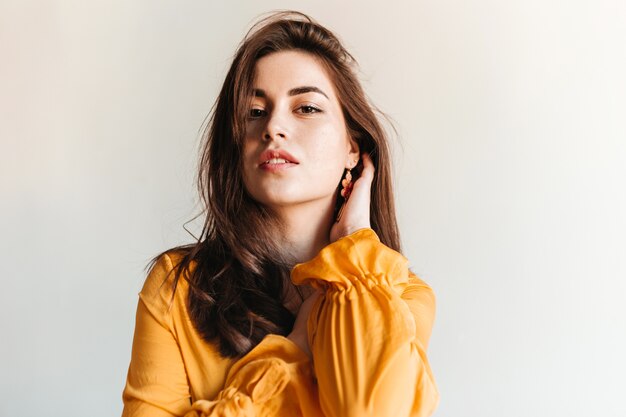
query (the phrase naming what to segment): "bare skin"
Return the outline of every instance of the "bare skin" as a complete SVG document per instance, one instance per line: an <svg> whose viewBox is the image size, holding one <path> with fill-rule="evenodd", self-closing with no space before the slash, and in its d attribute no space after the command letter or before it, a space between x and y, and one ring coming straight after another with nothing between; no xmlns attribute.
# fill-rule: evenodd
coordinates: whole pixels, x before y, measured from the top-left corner
<svg viewBox="0 0 626 417"><path fill-rule="evenodd" d="M370 227L369 211L371 182L374 174L374 165L366 153L361 154L357 143L348 134L342 110L334 85L322 64L312 55L302 51L282 51L265 56L257 61L253 86L258 92L253 100L246 129L246 138L243 150L244 184L253 198L278 212L286 225L285 246L295 257L297 262L305 262L311 259L324 247L342 237L362 228ZM299 311L293 331L288 337L310 356L306 332L306 322L311 307L320 293L307 286L301 290L309 295L303 303L295 290L288 295L285 305L293 312ZM339 222L335 222L333 211L336 201L336 190L346 168L353 168L362 157L364 168L351 193ZM264 158L261 153L268 151L287 151L295 161L284 165L282 160L275 160L271 169L259 162ZM301 87L315 87L296 90Z"/></svg>

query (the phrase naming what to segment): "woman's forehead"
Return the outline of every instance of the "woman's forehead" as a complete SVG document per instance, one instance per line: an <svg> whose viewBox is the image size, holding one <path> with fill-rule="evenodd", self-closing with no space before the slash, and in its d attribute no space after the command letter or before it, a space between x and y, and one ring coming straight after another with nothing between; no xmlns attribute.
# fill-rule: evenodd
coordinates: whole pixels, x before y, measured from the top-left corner
<svg viewBox="0 0 626 417"><path fill-rule="evenodd" d="M252 88L252 94L257 97L290 96L307 93L315 93L328 100L332 100L334 96L334 87L325 67L315 55L302 51L289 50L272 53L261 58L256 62Z"/></svg>

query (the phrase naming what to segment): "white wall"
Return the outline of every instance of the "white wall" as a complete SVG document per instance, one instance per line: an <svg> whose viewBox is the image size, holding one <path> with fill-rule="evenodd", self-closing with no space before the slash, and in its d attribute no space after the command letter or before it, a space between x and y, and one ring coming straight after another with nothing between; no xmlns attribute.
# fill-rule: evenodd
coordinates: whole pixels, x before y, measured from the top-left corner
<svg viewBox="0 0 626 417"><path fill-rule="evenodd" d="M443 398L435 416L623 416L626 363L626 239L626 82L626 8L623 1L493 0L421 0L408 2L308 2L301 8L338 33L361 63L363 84L375 102L395 120L404 147L397 147L398 204L405 251L417 273L434 287L438 298L438 313L429 354ZM237 44L256 15L275 8L298 7L294 2L38 1L2 1L0 8L0 383L0 416L112 416L121 412L121 395L130 354L137 293L145 276L142 267L156 252L190 240L181 225L197 213L193 181L199 129L217 93Z"/></svg>

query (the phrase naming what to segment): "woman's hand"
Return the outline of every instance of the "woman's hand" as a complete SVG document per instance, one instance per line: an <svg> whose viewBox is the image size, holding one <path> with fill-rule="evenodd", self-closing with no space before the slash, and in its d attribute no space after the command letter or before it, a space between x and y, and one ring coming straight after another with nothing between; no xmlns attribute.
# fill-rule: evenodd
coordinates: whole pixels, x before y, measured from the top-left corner
<svg viewBox="0 0 626 417"><path fill-rule="evenodd" d="M293 342L310 357L312 356L310 349L308 339L307 323L310 312L314 303L323 292L322 290L316 289L301 305L297 315L295 323L291 333L286 337Z"/></svg>
<svg viewBox="0 0 626 417"><path fill-rule="evenodd" d="M368 153L364 152L361 156L363 160L363 170L360 176L354 183L348 199L344 204L343 211L340 220L334 223L330 231L330 241L331 243L344 236L348 235L357 230L370 227L370 215L371 185L373 180L375 169L374 165ZM323 290L317 289L301 304L292 332L286 337L296 344L311 358L311 353L308 341L307 321L313 305L319 296L323 294Z"/></svg>
<svg viewBox="0 0 626 417"><path fill-rule="evenodd" d="M348 199L344 204L343 210L340 220L334 223L330 231L330 241L331 243L344 236L346 236L357 230L364 228L370 228L370 206L371 186L374 175L375 167L368 153L364 151L361 155L363 162L363 170L361 174L354 184Z"/></svg>

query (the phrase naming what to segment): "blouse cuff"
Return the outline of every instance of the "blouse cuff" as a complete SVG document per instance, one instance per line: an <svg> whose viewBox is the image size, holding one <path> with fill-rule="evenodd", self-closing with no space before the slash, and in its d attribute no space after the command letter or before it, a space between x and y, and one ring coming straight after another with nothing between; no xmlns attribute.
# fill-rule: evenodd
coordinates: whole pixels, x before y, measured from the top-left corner
<svg viewBox="0 0 626 417"><path fill-rule="evenodd" d="M291 273L291 280L295 285L309 284L318 289L348 290L358 284L363 284L369 288L376 285L381 285L393 287L407 285L409 280L408 259L398 252L383 244L373 229L369 228L363 228L341 238L325 247L310 261L296 264Z"/></svg>
<svg viewBox="0 0 626 417"><path fill-rule="evenodd" d="M220 416L245 417L257 416L260 411L264 409L265 404L279 396L285 389L294 377L294 371L304 374L306 368L310 366L309 357L292 341L280 335L268 334L261 342L242 358L233 364L228 374L225 387L215 400L199 400L194 402L191 409L184 417L216 417Z"/></svg>

